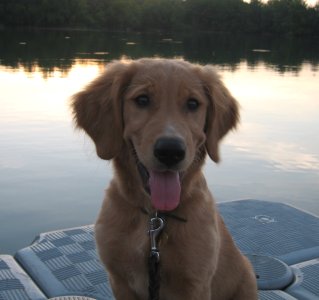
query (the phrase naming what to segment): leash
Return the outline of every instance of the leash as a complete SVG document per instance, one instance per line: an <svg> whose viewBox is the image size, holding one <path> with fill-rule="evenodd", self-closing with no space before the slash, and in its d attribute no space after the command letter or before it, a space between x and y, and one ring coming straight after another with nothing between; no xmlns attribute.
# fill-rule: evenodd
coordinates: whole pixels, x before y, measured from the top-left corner
<svg viewBox="0 0 319 300"><path fill-rule="evenodd" d="M149 284L148 288L149 294L149 300L159 300L160 280L160 255L159 250L157 245L160 235L165 226L165 221L166 221L165 217L170 217L181 222L187 222L187 220L178 216L174 215L170 213L159 213L155 212L155 217L150 217L150 227L149 232L151 247L150 253L148 261L149 277ZM142 212L149 215L147 211L143 208L141 208Z"/></svg>
<svg viewBox="0 0 319 300"><path fill-rule="evenodd" d="M151 249L148 263L149 265L149 300L159 300L160 278L160 267L159 263L160 261L160 257L159 250L157 246L157 242L158 238L162 231L165 225L165 221L163 217L158 217L156 213L156 217L150 219L150 228L149 232L151 244Z"/></svg>

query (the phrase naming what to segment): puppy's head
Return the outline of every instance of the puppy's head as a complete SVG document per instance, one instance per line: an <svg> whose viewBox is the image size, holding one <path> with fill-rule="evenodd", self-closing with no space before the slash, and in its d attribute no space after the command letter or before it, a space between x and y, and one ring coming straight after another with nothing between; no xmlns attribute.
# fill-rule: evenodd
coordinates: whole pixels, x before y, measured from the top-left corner
<svg viewBox="0 0 319 300"><path fill-rule="evenodd" d="M180 184L180 176L203 160L203 152L207 151L212 160L219 162L218 142L231 128L235 127L238 120L238 104L222 83L212 67L206 66L194 65L182 60L152 59L143 59L135 61L117 61L109 65L105 73L92 82L85 90L75 95L72 104L75 120L78 127L83 128L94 141L99 157L109 160L118 155L123 147L132 147L140 166L144 169L144 173L148 174L153 206L160 210L172 210L179 204Z"/></svg>

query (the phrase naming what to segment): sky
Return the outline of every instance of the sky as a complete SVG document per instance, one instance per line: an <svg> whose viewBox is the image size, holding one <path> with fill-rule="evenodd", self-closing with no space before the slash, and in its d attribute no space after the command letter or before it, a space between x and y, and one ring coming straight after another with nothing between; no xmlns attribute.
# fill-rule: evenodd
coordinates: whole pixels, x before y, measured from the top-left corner
<svg viewBox="0 0 319 300"><path fill-rule="evenodd" d="M319 0L305 0L306 3L310 6L314 6ZM267 2L267 0L262 0L263 2ZM249 0L245 0L247 2L251 2Z"/></svg>
<svg viewBox="0 0 319 300"><path fill-rule="evenodd" d="M311 6L314 6L318 0L306 0L306 3Z"/></svg>

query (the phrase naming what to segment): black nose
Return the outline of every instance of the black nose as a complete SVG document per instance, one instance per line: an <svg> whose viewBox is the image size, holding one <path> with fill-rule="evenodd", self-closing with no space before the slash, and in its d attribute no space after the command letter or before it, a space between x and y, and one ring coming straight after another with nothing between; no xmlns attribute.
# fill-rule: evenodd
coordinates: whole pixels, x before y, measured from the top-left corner
<svg viewBox="0 0 319 300"><path fill-rule="evenodd" d="M175 165L184 159L185 157L186 148L184 143L182 140L174 138L161 138L156 141L154 148L154 155L160 162L164 164L168 167L171 167Z"/></svg>

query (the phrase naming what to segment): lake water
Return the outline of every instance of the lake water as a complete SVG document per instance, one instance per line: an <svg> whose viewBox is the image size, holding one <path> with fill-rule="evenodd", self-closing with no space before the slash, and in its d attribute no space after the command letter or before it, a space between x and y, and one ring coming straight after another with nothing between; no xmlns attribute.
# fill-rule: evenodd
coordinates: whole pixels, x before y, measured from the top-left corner
<svg viewBox="0 0 319 300"><path fill-rule="evenodd" d="M205 171L208 182L217 202L248 198L286 202L319 216L319 44L312 40L278 39L267 37L252 37L205 34L171 35L152 35L70 31L2 31L0 33L0 254L12 253L32 242L33 238L41 232L93 223L100 207L105 189L112 175L111 164L98 159L90 140L81 133L74 131L68 104L69 97L102 71L106 63L122 56L137 58L147 56L181 57L194 62L214 64L223 77L226 84L241 105L241 124L237 131L228 135L221 147L222 161L218 166L207 160Z"/></svg>

